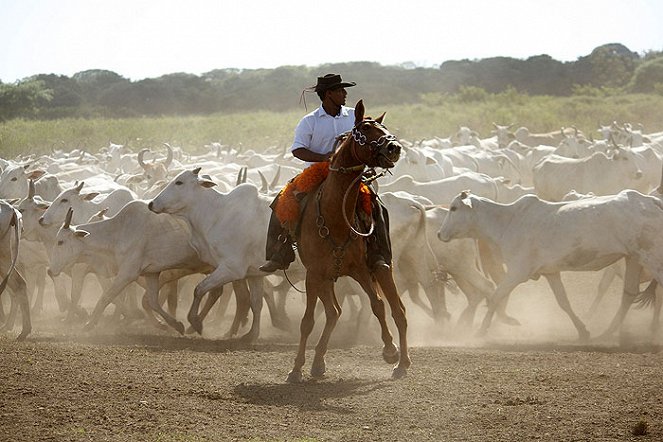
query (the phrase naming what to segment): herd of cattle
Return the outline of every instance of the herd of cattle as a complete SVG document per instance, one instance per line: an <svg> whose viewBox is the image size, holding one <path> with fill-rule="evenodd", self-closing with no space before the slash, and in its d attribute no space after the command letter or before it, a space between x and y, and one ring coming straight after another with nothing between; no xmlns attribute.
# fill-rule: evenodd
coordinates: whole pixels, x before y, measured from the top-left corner
<svg viewBox="0 0 663 442"><path fill-rule="evenodd" d="M5 331L12 330L20 310L22 325L19 340L31 333L30 312L42 311L46 284L51 285L60 311L69 320L84 319L86 330L95 326L111 302L119 317L144 317L158 327L170 327L184 334L187 328L176 316L177 298L193 299L188 313L189 331L202 332L204 317L224 293L234 292L237 308L229 334L236 334L252 311L251 327L242 339L254 340L259 336L262 307L266 302L274 326L288 328L286 294L306 276L298 261L284 274L266 275L257 269L263 262L270 203L284 184L302 170L303 164L287 153L271 147L262 152L242 151L213 142L207 154L195 156L166 144L163 149L134 151L112 143L93 154L80 150L0 161L0 268L11 302L0 302L0 323ZM399 290L436 321L446 321L455 316L446 309L445 290L451 280L466 297L467 305L455 320L463 327L472 327L478 305L486 301L488 309L478 332L486 333L495 313L502 322L519 323L506 313L508 297L518 285L544 275L561 309L568 314L583 341L590 335L571 307L559 272L605 270L606 279L620 273L624 279L623 300L606 334L617 331L633 300L647 295L657 303L651 328L657 327L660 302L653 288L641 292L641 283L663 281L663 208L661 180L663 161L663 133L646 133L632 125L612 123L587 136L574 128L543 134L495 124L492 136L483 139L473 130L462 126L452 137L401 142L405 151L391 173L379 179L379 195L389 211L395 278ZM80 306L84 280L91 272L104 290L90 315ZM341 278L335 287L338 298L360 292L350 279Z"/></svg>

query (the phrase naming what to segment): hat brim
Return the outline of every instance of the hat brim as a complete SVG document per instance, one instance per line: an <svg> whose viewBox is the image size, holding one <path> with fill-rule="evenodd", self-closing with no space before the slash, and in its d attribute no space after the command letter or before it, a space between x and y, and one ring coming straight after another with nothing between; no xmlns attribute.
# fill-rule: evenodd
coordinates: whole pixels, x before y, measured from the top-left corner
<svg viewBox="0 0 663 442"><path fill-rule="evenodd" d="M337 83L328 85L319 86L321 85L314 85L307 88L305 90L309 91L316 92L324 91L337 88L344 88L356 86L356 82L339 82L341 83Z"/></svg>

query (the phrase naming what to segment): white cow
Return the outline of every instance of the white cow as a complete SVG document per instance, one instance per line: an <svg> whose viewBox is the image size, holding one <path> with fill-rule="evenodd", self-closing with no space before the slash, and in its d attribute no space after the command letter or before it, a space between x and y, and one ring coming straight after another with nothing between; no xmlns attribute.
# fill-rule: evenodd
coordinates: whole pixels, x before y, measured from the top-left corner
<svg viewBox="0 0 663 442"><path fill-rule="evenodd" d="M0 198L5 199L24 198L29 189L29 180L35 181L35 193L45 199L50 201L62 191L58 178L41 169L36 169L28 171L30 164L25 165L12 165L4 169L0 175Z"/></svg>
<svg viewBox="0 0 663 442"><path fill-rule="evenodd" d="M578 159L568 158L555 155L548 155L533 167L533 177L534 185L537 195L544 199L551 201L561 201L564 196L572 190L582 193L593 193L597 195L608 195L615 194L625 189L633 189L647 194L649 185L647 181L643 179L643 174L638 166L634 153L629 150L618 148L609 156L599 151L589 157Z"/></svg>
<svg viewBox="0 0 663 442"><path fill-rule="evenodd" d="M577 329L581 340L588 339L589 334L582 322L572 310L560 277L561 271L579 271L598 270L626 257L625 284L621 307L606 333L611 333L619 326L638 291L642 265L658 280L663 280L663 238L660 234L663 223L663 204L659 199L628 190L615 195L555 203L544 201L533 195L525 196L508 206L463 192L452 201L449 214L438 233L439 238L444 241L470 237L484 241L496 255L501 257L507 268L504 279L498 284L479 332L485 334L490 324L497 304L508 296L515 287L530 279L535 279L542 275L546 277L560 306L570 317Z"/></svg>
<svg viewBox="0 0 663 442"><path fill-rule="evenodd" d="M5 201L0 201L0 268L4 276L0 284L0 296L8 285L11 292L11 306L9 315L1 330L6 331L13 329L15 318L20 308L22 318L22 330L16 339L23 340L30 334L32 328L31 324L29 302L27 294L25 281L16 268L16 264L19 252L20 242L21 218L20 212Z"/></svg>
<svg viewBox="0 0 663 442"><path fill-rule="evenodd" d="M266 275L257 268L264 263L264 255L267 227L271 212L269 206L271 199L258 193L258 188L251 184L242 184L228 193L221 193L212 188L217 184L208 178L199 175L200 169L182 171L148 205L151 210L157 213L169 213L181 217L186 220L192 230L192 244L201 259L215 268L213 272L202 280L194 289L194 298L188 317L190 323L197 332L202 332L202 325L198 313L201 297L209 291L230 282L248 278L251 294L251 309L253 313L253 321L250 331L242 338L253 341L259 335L263 293L263 280Z"/></svg>
<svg viewBox="0 0 663 442"><path fill-rule="evenodd" d="M163 317L165 321L180 333L184 334L184 325L164 311L158 301L159 281L159 274L165 270L178 269L185 270L182 275L206 271L209 267L200 261L195 251L189 244L190 232L186 223L170 215L150 212L145 201L136 200L127 204L114 216L106 220L84 224L74 227L70 226L72 214L71 208L56 236L56 244L50 256L50 272L56 276L67 267L76 262L84 262L89 264L97 274L112 278L112 283L99 299L85 329L90 329L97 323L108 304L113 301L122 290L141 276L145 276L147 283L147 300L149 307Z"/></svg>

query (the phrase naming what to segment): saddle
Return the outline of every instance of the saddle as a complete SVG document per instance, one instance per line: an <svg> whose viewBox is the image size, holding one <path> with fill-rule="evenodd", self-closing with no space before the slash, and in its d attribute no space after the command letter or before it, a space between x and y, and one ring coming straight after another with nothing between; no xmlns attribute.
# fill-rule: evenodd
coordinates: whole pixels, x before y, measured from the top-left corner
<svg viewBox="0 0 663 442"><path fill-rule="evenodd" d="M272 208L277 218L283 227L294 237L299 228L299 223L304 210L307 204L310 200L309 196L313 194L325 180L329 173L329 162L315 163L289 181L280 192ZM375 196L372 190L365 184L361 182L359 198L357 204L357 211L360 219L372 216L372 202Z"/></svg>

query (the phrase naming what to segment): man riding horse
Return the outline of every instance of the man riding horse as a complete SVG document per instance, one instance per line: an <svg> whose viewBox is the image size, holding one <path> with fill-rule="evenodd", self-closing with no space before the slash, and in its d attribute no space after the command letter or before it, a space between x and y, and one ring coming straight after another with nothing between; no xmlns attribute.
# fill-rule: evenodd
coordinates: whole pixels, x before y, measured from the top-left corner
<svg viewBox="0 0 663 442"><path fill-rule="evenodd" d="M344 82L339 74L328 74L317 78L317 84L305 89L308 92L316 92L321 101L320 107L302 118L296 128L291 152L297 158L307 163L307 167L323 162L329 162L339 137L353 129L355 122L355 109L345 106L347 94L346 88L356 86L356 82ZM375 193L371 192L371 210L374 223L373 233L367 238L367 264L371 270L390 267L392 258L389 234L389 222L387 210L379 201ZM266 252L267 263L261 266L260 270L271 273L277 270L286 270L295 259L293 244L290 232L276 215L277 211L273 210L268 229ZM281 194L279 194L271 207L275 209Z"/></svg>

